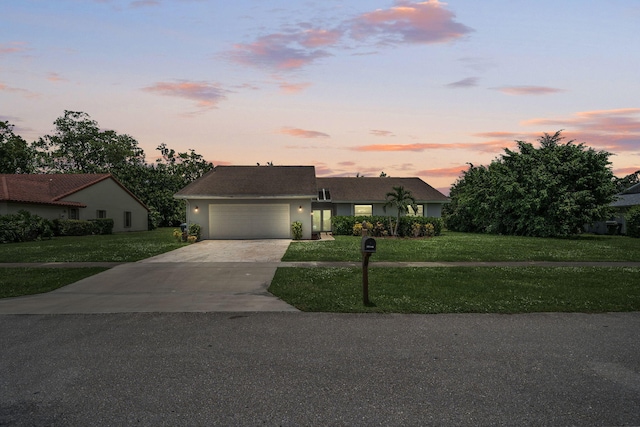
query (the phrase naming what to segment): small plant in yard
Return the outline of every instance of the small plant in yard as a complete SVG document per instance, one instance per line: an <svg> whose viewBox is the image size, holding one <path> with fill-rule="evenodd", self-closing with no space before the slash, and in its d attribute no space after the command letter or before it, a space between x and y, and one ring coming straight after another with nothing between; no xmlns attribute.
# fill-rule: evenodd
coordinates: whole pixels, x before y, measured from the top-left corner
<svg viewBox="0 0 640 427"><path fill-rule="evenodd" d="M353 227L353 234L354 236L358 236L362 235L362 231L365 226L367 228L365 229L369 231L373 229L373 224L366 221L362 223L358 222L357 221Z"/></svg>
<svg viewBox="0 0 640 427"><path fill-rule="evenodd" d="M293 239L296 240L301 240L303 235L302 224L300 221L297 221L293 222L291 227L292 231Z"/></svg>
<svg viewBox="0 0 640 427"><path fill-rule="evenodd" d="M198 224L193 223L188 226L188 233L189 237L194 236L195 236L197 241L201 239L201 226Z"/></svg>
<svg viewBox="0 0 640 427"><path fill-rule="evenodd" d="M386 228L385 224L379 221L377 221L375 225L373 227L371 231L373 236L378 237L385 237L389 235L389 233Z"/></svg>
<svg viewBox="0 0 640 427"><path fill-rule="evenodd" d="M424 231L424 235L428 237L434 237L435 235L435 229L434 225L430 223L427 223L423 225Z"/></svg>
<svg viewBox="0 0 640 427"><path fill-rule="evenodd" d="M414 222L411 227L413 237L415 237L415 238L423 236L423 228L422 224L418 223L419 222Z"/></svg>
<svg viewBox="0 0 640 427"><path fill-rule="evenodd" d="M173 232L173 237L179 242L183 241L182 240L182 236L183 234L181 230L179 229L174 229Z"/></svg>
<svg viewBox="0 0 640 427"><path fill-rule="evenodd" d="M187 237L187 242L191 244L196 243L197 239L198 240L197 236L192 235Z"/></svg>

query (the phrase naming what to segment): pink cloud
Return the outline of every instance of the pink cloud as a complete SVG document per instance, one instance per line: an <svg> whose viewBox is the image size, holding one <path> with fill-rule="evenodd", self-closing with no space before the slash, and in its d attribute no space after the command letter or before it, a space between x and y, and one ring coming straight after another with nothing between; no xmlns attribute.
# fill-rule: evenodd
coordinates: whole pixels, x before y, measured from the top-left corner
<svg viewBox="0 0 640 427"><path fill-rule="evenodd" d="M316 131L300 129L298 128L284 127L277 131L277 133L301 138L309 138L313 139L318 138L330 138L330 135L325 133Z"/></svg>
<svg viewBox="0 0 640 427"><path fill-rule="evenodd" d="M442 43L456 40L473 31L472 29L454 20L455 14L445 9L445 4L435 0L428 0L422 2L414 3L407 1L397 1L395 6L388 9L380 9L362 15L353 20L351 28L352 35L357 39L376 38L385 43L404 43L421 44Z"/></svg>
<svg viewBox="0 0 640 427"><path fill-rule="evenodd" d="M371 134L375 136L384 137L391 137L395 136L391 131L383 130L371 130L370 133Z"/></svg>
<svg viewBox="0 0 640 427"><path fill-rule="evenodd" d="M305 31L300 35L299 44L307 48L315 48L323 46L327 46L336 45L342 36L342 32L335 30L310 29Z"/></svg>
<svg viewBox="0 0 640 427"><path fill-rule="evenodd" d="M445 168L429 169L416 172L416 175L426 177L456 177L460 176L462 172L468 169L468 165L461 165L457 166Z"/></svg>
<svg viewBox="0 0 640 427"><path fill-rule="evenodd" d="M491 142L479 143L425 143L403 144L374 144L352 147L351 146L350 150L362 152L421 152L427 150L441 150L462 149L480 151L494 151L497 149L504 147L503 141L489 141Z"/></svg>
<svg viewBox="0 0 640 427"><path fill-rule="evenodd" d="M313 48L319 45L324 45L320 42L329 40L328 36L324 38L317 34L314 36L307 31L289 34L276 33L263 36L251 43L234 45L234 50L228 53L229 58L239 64L274 69L283 71L298 69L310 64L319 59L331 55L324 50Z"/></svg>
<svg viewBox="0 0 640 427"><path fill-rule="evenodd" d="M501 92L508 95L547 95L562 92L564 91L561 89L548 87L536 86L506 86L502 87L492 88Z"/></svg>
<svg viewBox="0 0 640 427"><path fill-rule="evenodd" d="M283 82L279 84L279 86L282 92L288 94L292 94L301 92L305 90L313 84L311 83L289 83Z"/></svg>
<svg viewBox="0 0 640 427"><path fill-rule="evenodd" d="M147 92L156 93L162 95L183 98L196 101L198 107L207 109L216 108L218 103L227 99L226 95L229 91L220 87L217 83L200 82L182 81L175 82L160 82L156 83L151 86L141 89Z"/></svg>
<svg viewBox="0 0 640 427"><path fill-rule="evenodd" d="M22 95L27 98L37 98L41 96L38 94L25 89L17 88L8 86L2 83L0 83L0 91L2 91L19 94Z"/></svg>
<svg viewBox="0 0 640 427"><path fill-rule="evenodd" d="M27 50L27 43L25 42L10 42L8 43L0 43L0 54L5 54L18 53L23 52Z"/></svg>
<svg viewBox="0 0 640 427"><path fill-rule="evenodd" d="M618 177L624 177L628 175L632 174L640 170L640 166L636 166L638 167L632 167L618 168L613 170L614 174Z"/></svg>
<svg viewBox="0 0 640 427"><path fill-rule="evenodd" d="M540 118L526 120L521 123L526 126L536 126L554 129L544 131L551 133L559 129L566 129L562 134L569 140L573 139L578 143L583 142L587 145L597 147L612 152L640 152L640 108L622 108L624 109L601 110L578 112L567 118L554 118L550 119Z"/></svg>
<svg viewBox="0 0 640 427"><path fill-rule="evenodd" d="M55 83L68 81L68 80L60 76L58 73L50 72L48 75L47 80Z"/></svg>

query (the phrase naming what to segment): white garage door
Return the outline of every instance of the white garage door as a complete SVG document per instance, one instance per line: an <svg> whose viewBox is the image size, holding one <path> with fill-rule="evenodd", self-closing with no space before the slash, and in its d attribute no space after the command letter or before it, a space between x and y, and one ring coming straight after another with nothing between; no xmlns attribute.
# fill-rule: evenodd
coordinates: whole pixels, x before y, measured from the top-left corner
<svg viewBox="0 0 640 427"><path fill-rule="evenodd" d="M290 238L290 208L288 204L248 204L218 205L210 204L209 209L209 239L246 239L269 238Z"/></svg>

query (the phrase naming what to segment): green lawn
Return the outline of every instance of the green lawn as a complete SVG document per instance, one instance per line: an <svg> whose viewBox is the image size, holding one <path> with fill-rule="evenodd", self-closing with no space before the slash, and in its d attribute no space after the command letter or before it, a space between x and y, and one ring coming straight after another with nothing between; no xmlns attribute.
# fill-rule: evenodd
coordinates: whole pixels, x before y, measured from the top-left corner
<svg viewBox="0 0 640 427"><path fill-rule="evenodd" d="M436 313L499 313L640 311L640 268L597 268L537 267L517 268L501 267L373 268L369 268L369 292L370 306L364 306L362 299L362 277L360 268L279 268L269 289L270 292L303 311L332 312Z"/></svg>
<svg viewBox="0 0 640 427"><path fill-rule="evenodd" d="M172 237L173 229L164 228L146 232L121 233L110 235L105 235L74 237L58 237L48 240L0 245L0 262L8 263L17 262L133 262L176 249L185 245ZM48 292L105 270L105 268L14 268L0 267L0 298Z"/></svg>
<svg viewBox="0 0 640 427"><path fill-rule="evenodd" d="M434 238L412 239L377 238L377 252L371 256L370 262L383 261L408 261L419 262L444 261L640 261L640 240L621 236L605 236L585 235L565 239L522 237L461 233L446 231L442 235ZM334 241L319 241L293 242L284 256L283 261L360 261L360 237L336 236Z"/></svg>
<svg viewBox="0 0 640 427"><path fill-rule="evenodd" d="M0 298L13 297L48 292L101 272L107 270L106 268L94 267L86 268L0 268Z"/></svg>
<svg viewBox="0 0 640 427"><path fill-rule="evenodd" d="M0 262L133 262L176 249L185 245L186 243L179 242L172 237L173 228L161 228L153 231L124 233L108 235L56 237L50 240L31 242L4 244L0 244Z"/></svg>

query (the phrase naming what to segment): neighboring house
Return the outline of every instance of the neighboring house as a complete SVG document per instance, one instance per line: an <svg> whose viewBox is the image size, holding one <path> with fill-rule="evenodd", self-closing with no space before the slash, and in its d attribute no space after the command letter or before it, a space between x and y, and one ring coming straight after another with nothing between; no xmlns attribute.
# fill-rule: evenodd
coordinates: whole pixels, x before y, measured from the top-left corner
<svg viewBox="0 0 640 427"><path fill-rule="evenodd" d="M148 229L148 208L116 179L110 174L0 174L0 215L12 214L24 210L47 219L75 219L86 220L98 218L111 218L114 222L113 232L136 231L144 231Z"/></svg>
<svg viewBox="0 0 640 427"><path fill-rule="evenodd" d="M331 217L335 215L395 215L396 211L391 208L384 209L385 195L393 190L392 186L403 186L412 193L418 203L418 216L440 216L442 205L448 202L448 198L418 178L316 178L314 166L218 166L177 193L174 197L187 200L187 222L200 224L202 239L217 239L291 238L291 223L299 220L303 226L303 239L310 239L315 232L331 231Z"/></svg>
<svg viewBox="0 0 640 427"><path fill-rule="evenodd" d="M626 234L626 224L625 215L628 210L635 206L640 206L640 182L630 187L621 193L616 195L616 199L610 205L615 211L614 215L607 221L598 221L591 226L587 227L587 231L599 234L607 234L615 230L616 233Z"/></svg>

